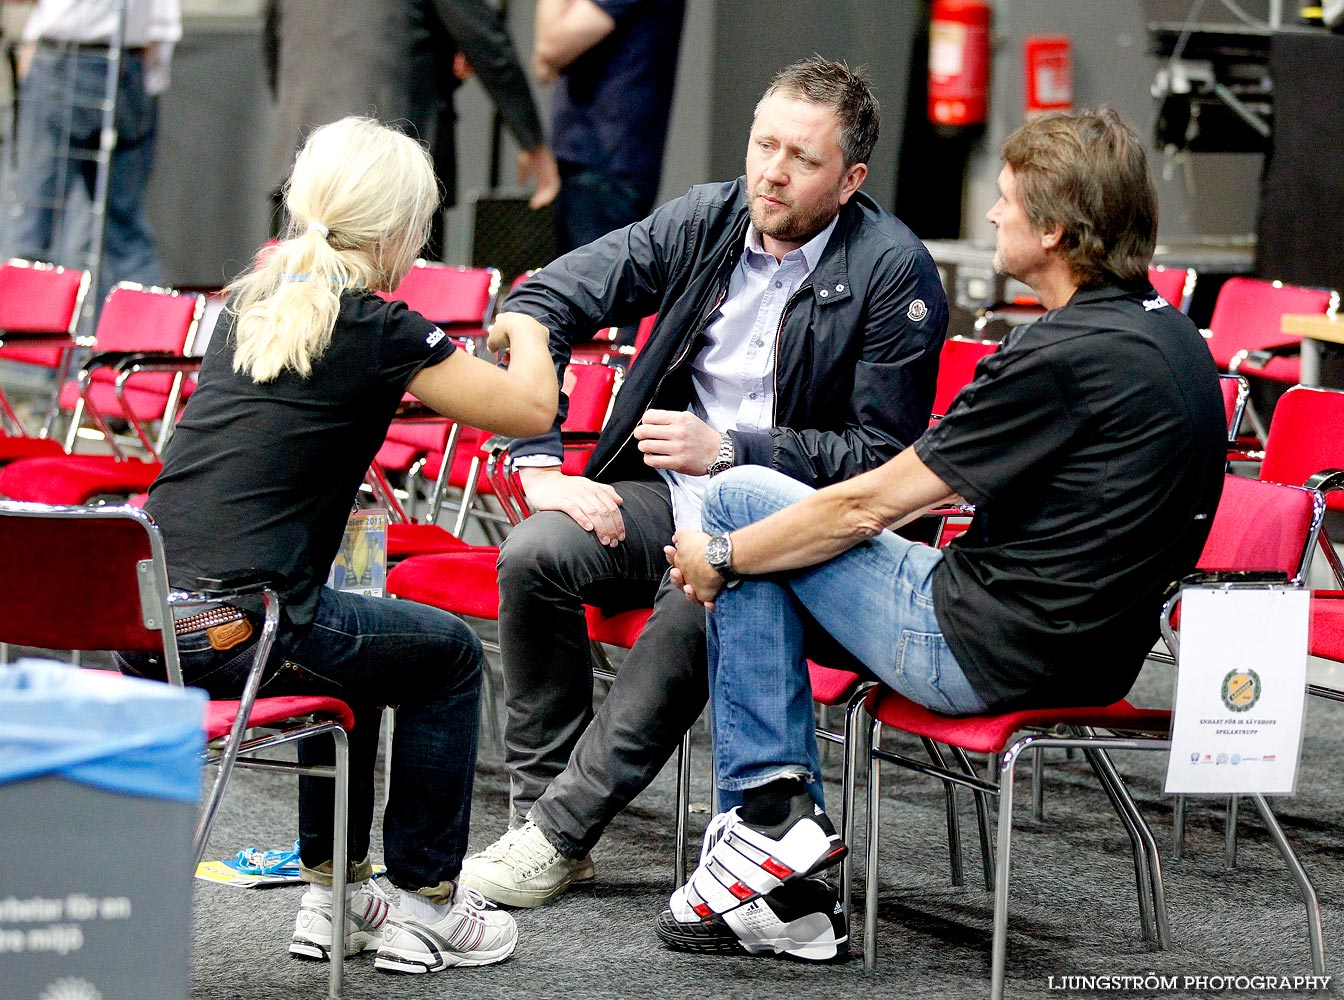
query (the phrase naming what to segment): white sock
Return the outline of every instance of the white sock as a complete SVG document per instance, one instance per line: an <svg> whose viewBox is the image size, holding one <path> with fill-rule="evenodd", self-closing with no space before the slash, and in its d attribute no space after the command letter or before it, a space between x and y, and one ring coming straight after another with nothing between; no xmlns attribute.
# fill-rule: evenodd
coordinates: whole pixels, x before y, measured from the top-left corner
<svg viewBox="0 0 1344 1000"><path fill-rule="evenodd" d="M449 903L437 904L426 897L410 890L403 890L398 899L397 908L405 915L422 922L434 922L445 917L451 908Z"/></svg>
<svg viewBox="0 0 1344 1000"><path fill-rule="evenodd" d="M364 882L347 882L345 889L345 896L348 902L363 886ZM309 889L314 890L321 894L328 896L332 895L332 887L328 885L322 885L310 883Z"/></svg>

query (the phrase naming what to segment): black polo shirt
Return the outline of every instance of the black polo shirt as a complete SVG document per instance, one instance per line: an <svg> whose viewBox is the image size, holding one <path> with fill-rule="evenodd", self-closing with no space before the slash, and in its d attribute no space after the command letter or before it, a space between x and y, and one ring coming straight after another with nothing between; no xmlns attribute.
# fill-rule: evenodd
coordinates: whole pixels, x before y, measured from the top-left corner
<svg viewBox="0 0 1344 1000"><path fill-rule="evenodd" d="M171 585L191 589L197 579L252 568L283 574L289 584L282 596L288 621L299 626L312 621L320 585L325 583L358 490L409 382L422 368L442 362L455 350L452 342L423 317L400 302L388 302L367 291L344 292L331 340L306 378L289 369L267 383L256 384L249 374L234 372L233 313L223 313L201 369L199 385L189 401L166 452L163 468L144 507L162 527Z"/></svg>
<svg viewBox="0 0 1344 1000"><path fill-rule="evenodd" d="M1207 536L1223 482L1226 424L1214 362L1195 325L1146 286L1140 290L1102 287L1078 290L1067 305L1012 333L1000 351L980 362L974 382L959 395L945 418L913 445L922 461L978 509L969 530L949 546L932 579L935 610L947 642L972 683L991 707L1106 704L1127 694L1157 636L1162 593L1170 582L1192 570Z"/></svg>

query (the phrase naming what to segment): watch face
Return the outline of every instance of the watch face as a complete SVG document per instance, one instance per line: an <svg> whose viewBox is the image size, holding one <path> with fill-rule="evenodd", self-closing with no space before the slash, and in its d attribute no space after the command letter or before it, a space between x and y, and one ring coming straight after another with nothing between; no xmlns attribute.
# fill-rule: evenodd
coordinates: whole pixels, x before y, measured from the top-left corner
<svg viewBox="0 0 1344 1000"><path fill-rule="evenodd" d="M707 561L716 568L727 565L730 555L730 546L726 536L715 536L708 541L705 552Z"/></svg>

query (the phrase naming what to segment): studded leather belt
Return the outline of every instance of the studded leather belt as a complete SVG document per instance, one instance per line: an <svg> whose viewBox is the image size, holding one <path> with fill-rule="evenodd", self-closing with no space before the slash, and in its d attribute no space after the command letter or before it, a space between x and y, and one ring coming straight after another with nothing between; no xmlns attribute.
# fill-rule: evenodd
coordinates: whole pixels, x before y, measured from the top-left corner
<svg viewBox="0 0 1344 1000"><path fill-rule="evenodd" d="M244 619L244 613L235 606L225 604L175 621L174 629L177 636L181 636L201 631L220 625L229 624Z"/></svg>

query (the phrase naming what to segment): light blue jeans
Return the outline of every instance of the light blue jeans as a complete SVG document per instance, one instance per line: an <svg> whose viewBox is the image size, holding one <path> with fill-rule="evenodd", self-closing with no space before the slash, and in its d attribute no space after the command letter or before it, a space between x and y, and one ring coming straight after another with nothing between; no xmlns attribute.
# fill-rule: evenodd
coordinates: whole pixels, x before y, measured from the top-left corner
<svg viewBox="0 0 1344 1000"><path fill-rule="evenodd" d="M818 804L824 805L811 692L805 657L805 625L808 615L887 686L929 709L951 715L978 714L987 708L946 645L935 615L931 591L931 576L943 553L885 531L823 564L782 574L748 578L720 592L708 620L709 670L719 808L725 810L740 804L742 791L782 777L802 777ZM815 490L786 476L760 467L742 466L715 477L705 495L702 519L705 532L720 534L746 526L806 497Z"/></svg>

